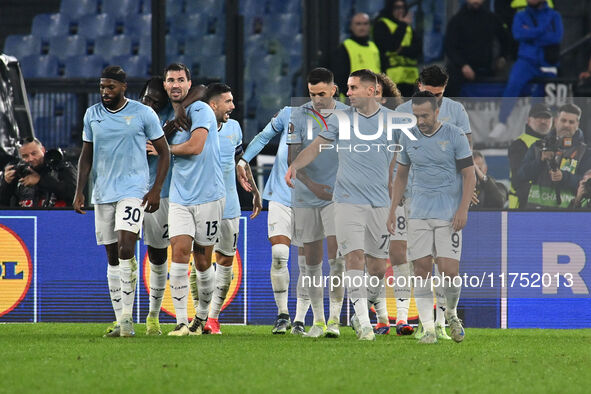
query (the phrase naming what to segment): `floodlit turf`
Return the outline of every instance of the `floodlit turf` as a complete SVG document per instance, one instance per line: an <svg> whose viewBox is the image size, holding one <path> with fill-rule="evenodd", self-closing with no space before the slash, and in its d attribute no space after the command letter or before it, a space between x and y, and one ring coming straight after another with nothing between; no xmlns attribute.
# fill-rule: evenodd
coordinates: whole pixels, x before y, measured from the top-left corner
<svg viewBox="0 0 591 394"><path fill-rule="evenodd" d="M145 337L143 325L136 325L136 338L101 338L107 324L0 324L0 392L113 393L283 392L368 392L472 393L477 392L587 392L591 386L591 330L525 330L467 329L465 342L458 344L448 341L432 345L420 345L411 337L384 336L373 342L356 341L351 328L343 327L341 339L312 339L290 336L270 335L270 326L222 326L223 336L181 337ZM174 327L162 326L167 333Z"/></svg>

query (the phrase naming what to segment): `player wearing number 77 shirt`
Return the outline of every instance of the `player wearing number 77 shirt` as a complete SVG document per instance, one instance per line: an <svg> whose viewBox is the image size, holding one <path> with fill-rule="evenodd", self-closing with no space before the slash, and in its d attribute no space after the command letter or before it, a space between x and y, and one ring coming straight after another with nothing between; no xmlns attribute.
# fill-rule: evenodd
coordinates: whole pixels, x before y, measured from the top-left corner
<svg viewBox="0 0 591 394"><path fill-rule="evenodd" d="M112 337L134 336L132 316L137 274L137 262L134 255L135 243L141 230L144 211L155 212L159 207L161 189L169 167L169 148L156 113L149 107L126 98L126 73L118 66L109 66L103 70L100 80L101 103L89 107L84 116L83 146L78 166L79 171L73 206L78 213L86 213L82 210L85 200L83 192L92 168L94 173L94 185L91 202L95 205L95 224L97 244L106 246L108 261L107 275L110 295L117 321L105 336ZM145 150L146 138L151 141L159 156L156 176L153 187L148 191L149 173Z"/></svg>

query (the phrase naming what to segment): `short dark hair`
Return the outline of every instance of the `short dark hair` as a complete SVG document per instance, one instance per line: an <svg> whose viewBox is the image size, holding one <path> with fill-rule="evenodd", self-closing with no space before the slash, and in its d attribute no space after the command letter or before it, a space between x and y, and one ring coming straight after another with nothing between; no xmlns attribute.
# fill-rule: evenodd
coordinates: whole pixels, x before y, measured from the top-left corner
<svg viewBox="0 0 591 394"><path fill-rule="evenodd" d="M160 76L154 76L147 80L142 89L140 92L139 97L141 99L149 88L152 89L157 90L161 92L166 96L166 92L163 86L163 78Z"/></svg>
<svg viewBox="0 0 591 394"><path fill-rule="evenodd" d="M126 83L126 74L122 67L117 65L111 65L106 67L102 70L101 77L102 78L108 79L112 79L122 83Z"/></svg>
<svg viewBox="0 0 591 394"><path fill-rule="evenodd" d="M329 84L334 82L334 77L333 72L326 68L321 67L317 67L312 70L308 73L307 79L307 83L312 84L310 85L315 85L319 83L325 83Z"/></svg>
<svg viewBox="0 0 591 394"><path fill-rule="evenodd" d="M356 77L360 78L361 81L377 84L379 83L376 74L372 71L368 69L363 69L352 72L349 77Z"/></svg>
<svg viewBox="0 0 591 394"><path fill-rule="evenodd" d="M574 114L580 119L582 112L579 106L570 103L568 104L563 105L558 109L558 113L563 112Z"/></svg>
<svg viewBox="0 0 591 394"><path fill-rule="evenodd" d="M165 68L163 76L163 79L166 80L166 74L170 71L184 71L188 80L191 80L191 73L187 66L185 64L181 63L171 63Z"/></svg>
<svg viewBox="0 0 591 394"><path fill-rule="evenodd" d="M438 108L437 97L430 92L428 91L420 91L413 94L411 101L412 99L412 105L421 105L425 103L430 103L434 111Z"/></svg>
<svg viewBox="0 0 591 394"><path fill-rule="evenodd" d="M208 85L203 98L202 100L207 103L208 103L215 98L223 93L232 92L232 89L227 84L221 83L213 83Z"/></svg>
<svg viewBox="0 0 591 394"><path fill-rule="evenodd" d="M437 65L433 65L423 69L419 75L419 82L423 85L433 86L438 87L442 87L446 85L449 79L447 72L441 67Z"/></svg>
<svg viewBox="0 0 591 394"><path fill-rule="evenodd" d="M43 145L40 140L35 137L29 136L31 137L25 137L19 140L17 143L18 146L21 147L26 144L32 143L36 143L37 145L42 146Z"/></svg>

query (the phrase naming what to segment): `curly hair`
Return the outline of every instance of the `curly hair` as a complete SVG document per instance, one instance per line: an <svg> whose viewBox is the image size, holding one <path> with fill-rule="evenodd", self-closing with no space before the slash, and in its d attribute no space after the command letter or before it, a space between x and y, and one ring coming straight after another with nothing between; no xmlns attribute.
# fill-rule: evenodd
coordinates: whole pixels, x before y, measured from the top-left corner
<svg viewBox="0 0 591 394"><path fill-rule="evenodd" d="M387 107L394 109L403 102L402 94L397 87L395 82L392 81L387 75L383 73L379 74L376 73L377 80L381 88L382 96L384 98L392 98L392 100L386 100Z"/></svg>

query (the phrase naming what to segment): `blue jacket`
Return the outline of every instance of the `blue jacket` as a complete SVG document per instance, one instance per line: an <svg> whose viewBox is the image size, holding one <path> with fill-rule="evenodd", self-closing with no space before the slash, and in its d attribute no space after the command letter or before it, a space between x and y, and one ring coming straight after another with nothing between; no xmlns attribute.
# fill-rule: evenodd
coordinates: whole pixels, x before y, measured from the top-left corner
<svg viewBox="0 0 591 394"><path fill-rule="evenodd" d="M518 57L523 59L537 66L553 66L557 64L549 64L544 58L544 47L554 44L559 44L563 36L563 26L560 14L556 11L544 4L539 8L533 8L529 6L515 15L512 27L513 37L519 42Z"/></svg>

